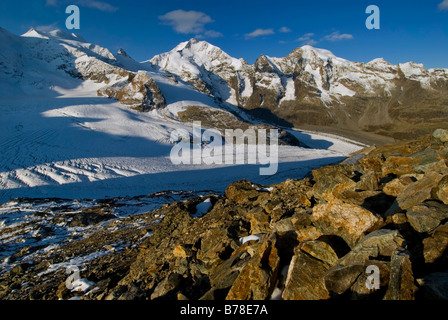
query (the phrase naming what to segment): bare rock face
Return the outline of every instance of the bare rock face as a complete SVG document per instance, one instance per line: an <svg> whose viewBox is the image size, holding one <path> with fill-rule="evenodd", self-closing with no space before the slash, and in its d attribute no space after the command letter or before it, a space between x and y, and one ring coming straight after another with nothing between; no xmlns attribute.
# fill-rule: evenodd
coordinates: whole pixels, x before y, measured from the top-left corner
<svg viewBox="0 0 448 320"><path fill-rule="evenodd" d="M104 87L98 91L98 95L116 98L120 102L133 108L139 111L148 111L162 108L166 106L166 102L164 97L154 80L148 76L145 72L139 72L135 74L129 72L127 78L112 85Z"/></svg>

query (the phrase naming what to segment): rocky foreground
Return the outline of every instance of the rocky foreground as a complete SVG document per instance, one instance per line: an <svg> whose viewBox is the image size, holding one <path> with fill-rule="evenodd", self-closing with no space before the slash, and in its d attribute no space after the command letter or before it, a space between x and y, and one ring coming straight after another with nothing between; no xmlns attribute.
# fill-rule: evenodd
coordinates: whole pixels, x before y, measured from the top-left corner
<svg viewBox="0 0 448 320"><path fill-rule="evenodd" d="M0 278L0 299L67 299L126 300L130 299L249 300L279 299L290 300L363 299L409 300L418 299L448 299L448 131L438 129L432 134L415 140L365 149L340 164L319 168L302 180L290 180L271 186L260 186L244 180L231 184L223 195L211 194L170 203L150 212L120 217L114 211L127 204L114 199L94 203L89 207L74 208L57 202L43 211L36 211L33 216L52 220L52 226L35 230L35 236L49 240L58 226L71 230L63 242L49 247L44 244L26 246L4 258ZM0 236L2 240L22 232L16 225L3 222L0 226ZM79 279L65 272L71 266L79 267Z"/></svg>

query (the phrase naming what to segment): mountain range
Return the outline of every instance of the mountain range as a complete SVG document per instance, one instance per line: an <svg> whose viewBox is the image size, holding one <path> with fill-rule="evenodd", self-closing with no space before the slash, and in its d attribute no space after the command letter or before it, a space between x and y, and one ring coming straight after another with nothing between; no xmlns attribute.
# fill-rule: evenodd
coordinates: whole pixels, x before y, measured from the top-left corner
<svg viewBox="0 0 448 320"><path fill-rule="evenodd" d="M332 135L292 129L269 120L276 117L272 112L268 121L261 119L214 93L199 89L181 76L162 69L153 62L136 62L122 48L115 54L103 47L87 42L82 36L55 30L31 29L20 37L4 29L0 29L0 149L0 202L20 197L44 198L51 197L68 199L99 198L119 196L136 196L164 190L187 190L192 191L213 190L221 193L230 182L244 178L273 183L292 177L303 176L314 168L341 160L366 145L356 141ZM202 128L233 129L279 128L278 173L269 177L259 177L259 165L218 165L205 165L173 164L169 157L173 147L173 133L192 130L192 121L201 121Z"/></svg>
<svg viewBox="0 0 448 320"><path fill-rule="evenodd" d="M252 114L269 117L272 112L276 119L295 127L308 126L334 127L348 130L355 134L361 132L371 132L399 139L407 138L429 132L438 126L445 126L448 115L448 69L425 69L424 65L411 62L393 65L380 58L367 63L353 62L337 57L328 50L314 48L307 45L296 49L283 58L278 58L261 55L252 66L242 59L235 59L216 47L206 42L193 39L179 45L169 52L158 55L151 59L150 63L178 76L183 80L192 84L200 91L247 110Z"/></svg>
<svg viewBox="0 0 448 320"><path fill-rule="evenodd" d="M144 62L136 62L121 48L116 55L107 49L87 42L79 35L65 33L57 29L45 32L32 29L20 37L1 29L2 51L0 55L0 70L4 82L2 96L13 94L25 94L57 86L63 71L71 77L88 80L101 84L97 91L99 96L112 97L129 106L140 111L162 110L168 106L173 117L180 117L172 105L173 97L177 101L189 101L192 95L198 97L197 92L203 93L199 106L206 105L231 112L243 121L255 122L253 118L284 127L312 128L327 131L338 130L353 138L363 139L367 132L400 140L430 132L439 127L446 127L448 115L448 69L427 69L421 64L410 62L393 65L380 58L367 63L352 62L336 56L328 50L315 48L307 45L296 49L286 56L278 58L261 55L252 66L244 60L232 57L219 48L205 41L191 40L181 43L172 50L158 55ZM166 84L179 84L183 84L184 92L175 92L168 90ZM191 114L198 115L198 110L190 109L182 116L190 121ZM57 77L44 76L49 73ZM178 99L177 94L185 96Z"/></svg>

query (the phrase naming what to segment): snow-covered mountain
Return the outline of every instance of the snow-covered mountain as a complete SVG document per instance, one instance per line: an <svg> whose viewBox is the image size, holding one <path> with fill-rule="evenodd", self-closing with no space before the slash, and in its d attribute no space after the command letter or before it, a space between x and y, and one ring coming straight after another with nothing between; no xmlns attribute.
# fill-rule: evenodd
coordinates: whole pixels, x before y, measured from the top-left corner
<svg viewBox="0 0 448 320"><path fill-rule="evenodd" d="M335 56L331 51L311 47L307 45L296 49L282 59L261 55L254 64L250 65L242 59L233 58L218 48L206 42L192 39L175 47L172 51L155 56L150 62L192 84L201 91L249 110L261 108L269 109L277 116L297 126L306 125L334 126L353 130L372 131L402 139L409 133L418 134L444 124L448 118L448 69L425 69L423 65L412 62L393 65L380 58L367 63L352 62ZM424 125L415 127L424 120ZM443 119L436 120L441 114Z"/></svg>
<svg viewBox="0 0 448 320"><path fill-rule="evenodd" d="M290 145L279 145L279 172L271 177L261 177L259 173L260 165L174 165L169 158L173 146L170 134L176 130L192 131L190 121L202 121L205 126L220 128L268 127L245 113L236 106L201 91L177 76L149 63L138 63L121 48L116 55L107 49L88 42L79 35L67 34L59 30L46 31L33 29L21 36L0 29L0 174L0 203L16 197L103 198L107 196L122 196L146 194L163 190L182 190L197 191L206 190L223 191L229 183L245 178L255 181L270 183L304 175L311 169L340 160L361 147L358 143L337 137L289 130L280 136ZM304 148L297 144L297 139L312 148Z"/></svg>
<svg viewBox="0 0 448 320"><path fill-rule="evenodd" d="M47 94L53 94L55 86L62 85L70 85L74 78L93 81L98 84L102 84L99 94L116 98L123 103L138 109L145 110L164 107L165 103L163 96L153 80L145 75L126 70L118 58L107 49L87 42L80 36L73 34L67 34L58 29L46 32L39 30L32 29L20 37L10 33L4 29L0 29L0 39L1 43L0 64L1 76L5 84L0 90L2 96L30 95L34 93L41 96L45 90Z"/></svg>

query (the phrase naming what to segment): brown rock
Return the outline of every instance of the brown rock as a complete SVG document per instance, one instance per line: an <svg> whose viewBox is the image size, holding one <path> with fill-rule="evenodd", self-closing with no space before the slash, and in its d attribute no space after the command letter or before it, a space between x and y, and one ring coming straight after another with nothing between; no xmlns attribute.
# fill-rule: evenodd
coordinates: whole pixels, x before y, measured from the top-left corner
<svg viewBox="0 0 448 320"><path fill-rule="evenodd" d="M364 266L364 272L361 273L355 282L350 288L351 293L350 298L362 300L363 299L375 299L381 296L375 294L388 285L390 276L390 262L386 261L374 260L368 260ZM379 289L370 287L367 283L373 284L371 277L373 275L371 270L367 268L377 267L379 272Z"/></svg>
<svg viewBox="0 0 448 320"><path fill-rule="evenodd" d="M379 186L379 181L377 173L373 171L370 171L361 176L360 181L356 183L356 188L357 190L370 191L374 191L378 190Z"/></svg>
<svg viewBox="0 0 448 320"><path fill-rule="evenodd" d="M403 176L401 177L393 180L387 183L383 188L383 192L388 195L395 197L397 197L402 190L408 185L416 181L416 179L414 179L410 176Z"/></svg>
<svg viewBox="0 0 448 320"><path fill-rule="evenodd" d="M247 214L247 218L249 219L251 226L251 234L263 234L271 232L272 230L270 226L270 221L269 217L264 211L261 207L256 207L255 209L251 211Z"/></svg>
<svg viewBox="0 0 448 320"><path fill-rule="evenodd" d="M333 249L329 244L323 241L315 240L317 241L306 241L300 244L299 248L304 252L317 259L328 264L330 267L336 264L338 260L338 256Z"/></svg>
<svg viewBox="0 0 448 320"><path fill-rule="evenodd" d="M377 196L382 192L378 191L358 191L348 190L344 190L339 193L335 195L336 198L343 201L343 202L350 203L358 205L362 205L366 202L364 201L368 198L371 198Z"/></svg>
<svg viewBox="0 0 448 320"><path fill-rule="evenodd" d="M322 236L324 234L317 227L313 226L305 226L296 231L298 241L301 242L309 240L315 240Z"/></svg>
<svg viewBox="0 0 448 320"><path fill-rule="evenodd" d="M180 245L178 246L176 246L173 250L173 254L175 257L182 258L187 258L187 249L184 247Z"/></svg>
<svg viewBox="0 0 448 320"><path fill-rule="evenodd" d="M443 202L443 203L448 204L448 175L445 175L440 181L435 191L437 199L438 199Z"/></svg>
<svg viewBox="0 0 448 320"><path fill-rule="evenodd" d="M364 238L347 254L339 260L339 264L342 265L360 264L364 265L366 261L380 257L391 257L396 250L405 246L405 240L397 230L380 229L369 234Z"/></svg>
<svg viewBox="0 0 448 320"><path fill-rule="evenodd" d="M328 271L324 276L324 281L326 289L331 292L339 295L345 293L355 282L362 273L365 272L365 268L363 264L353 264L345 266L343 265L338 265L328 270Z"/></svg>
<svg viewBox="0 0 448 320"><path fill-rule="evenodd" d="M414 300L417 289L416 285L414 283L414 278L413 274L411 261L409 252L405 250L398 250L394 252L391 258L390 271L390 276L389 285L384 298L386 300Z"/></svg>
<svg viewBox="0 0 448 320"><path fill-rule="evenodd" d="M328 270L337 260L337 256L331 247L323 241L310 241L302 244L295 249L295 253L290 264L283 294L282 296L284 300L324 300L330 298L329 293L325 286L323 277Z"/></svg>
<svg viewBox="0 0 448 320"><path fill-rule="evenodd" d="M414 168L418 165L421 159L420 157L411 157L395 156L391 156L387 158L382 167L382 175L385 176L392 174L399 176L407 174L410 174L414 172Z"/></svg>
<svg viewBox="0 0 448 320"><path fill-rule="evenodd" d="M280 259L276 246L276 239L274 234L270 238L261 243L252 257L252 258L243 268L233 284L227 295L226 300L265 300L272 292L276 283Z"/></svg>
<svg viewBox="0 0 448 320"><path fill-rule="evenodd" d="M440 226L434 230L433 234L429 237L423 240L423 245L424 247L423 252L424 258L426 263L433 263L440 259L444 257L444 253L448 246L448 223L444 223L446 224Z"/></svg>
<svg viewBox="0 0 448 320"><path fill-rule="evenodd" d="M432 198L432 193L433 189L437 187L443 176L439 173L432 171L425 173L423 178L405 187L399 194L397 198L397 202L400 209L406 210L424 201Z"/></svg>
<svg viewBox="0 0 448 320"><path fill-rule="evenodd" d="M269 193L264 193L257 190L257 187L250 182L244 179L245 180L238 181L233 183L228 186L225 193L227 198L239 204L250 204L258 200L259 196L267 196Z"/></svg>
<svg viewBox="0 0 448 320"><path fill-rule="evenodd" d="M363 238L365 233L379 229L383 223L383 219L369 211L357 205L345 203L339 200L335 200L327 204L316 205L313 210L312 219L313 222L324 234L337 235L344 239L350 247L354 247L358 241Z"/></svg>
<svg viewBox="0 0 448 320"><path fill-rule="evenodd" d="M440 225L441 221L448 218L448 206L435 201L428 201L421 204L416 205L407 211L406 215L409 222L415 231L422 233L430 233Z"/></svg>
<svg viewBox="0 0 448 320"><path fill-rule="evenodd" d="M396 251L404 246L405 242L403 238L398 231L383 229L372 232L363 239L348 253L338 261L337 265L328 270L324 277L326 288L330 291L336 294L341 294L350 289L351 292L358 296L370 293L366 291L365 284L367 277L366 272L366 268L371 265L379 266L380 272L381 287L387 284L389 272L389 267L387 263L377 260L387 257L391 257Z"/></svg>
<svg viewBox="0 0 448 320"><path fill-rule="evenodd" d="M349 165L335 165L333 166L329 166L323 167L319 169L313 170L313 177L316 183L313 188L313 193L315 198L322 200L330 201L334 199L334 193L340 192L344 190L355 190L356 185L355 181L350 178L354 173L353 166Z"/></svg>
<svg viewBox="0 0 448 320"><path fill-rule="evenodd" d="M201 247L198 251L196 255L198 260L199 258L207 268L211 268L216 265L222 262L221 256L231 247L232 240L228 237L228 233L226 228L219 228L206 231L202 237L201 243Z"/></svg>

